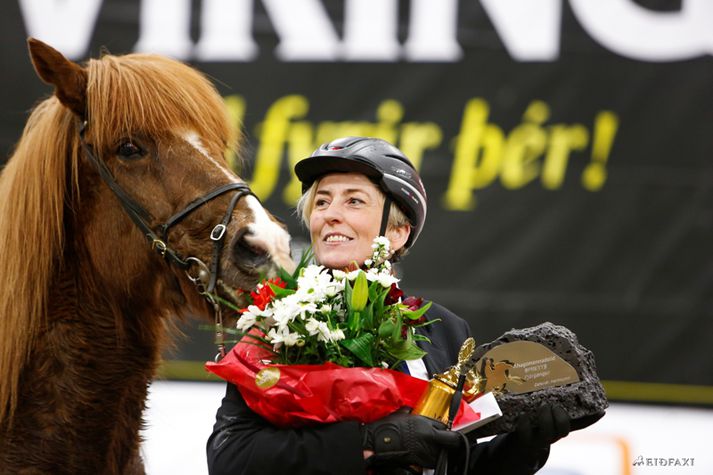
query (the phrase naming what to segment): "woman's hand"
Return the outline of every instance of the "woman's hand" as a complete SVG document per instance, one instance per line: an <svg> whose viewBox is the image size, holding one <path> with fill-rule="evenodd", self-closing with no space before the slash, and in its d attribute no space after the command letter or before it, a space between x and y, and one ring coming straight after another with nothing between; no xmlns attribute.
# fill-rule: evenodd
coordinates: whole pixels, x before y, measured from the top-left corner
<svg viewBox="0 0 713 475"><path fill-rule="evenodd" d="M435 467L439 456L442 450L456 448L461 444L461 438L457 433L447 430L446 426L438 421L425 417L402 412L396 412L381 419L362 426L363 444L365 458L369 467L397 466L402 467L414 466L429 468Z"/></svg>

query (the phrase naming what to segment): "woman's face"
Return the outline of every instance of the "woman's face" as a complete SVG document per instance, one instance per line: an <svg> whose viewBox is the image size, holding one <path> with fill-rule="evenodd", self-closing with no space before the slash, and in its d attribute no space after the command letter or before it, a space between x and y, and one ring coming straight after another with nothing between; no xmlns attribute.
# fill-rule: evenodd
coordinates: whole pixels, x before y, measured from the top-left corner
<svg viewBox="0 0 713 475"><path fill-rule="evenodd" d="M324 176L318 184L309 221L310 232L313 249L317 262L326 267L338 269L345 268L355 261L359 266L372 255L372 241L378 234L380 229L384 198L379 188L365 176L358 173L336 173ZM391 230L386 234L392 242L392 251L402 247L405 241L393 240Z"/></svg>

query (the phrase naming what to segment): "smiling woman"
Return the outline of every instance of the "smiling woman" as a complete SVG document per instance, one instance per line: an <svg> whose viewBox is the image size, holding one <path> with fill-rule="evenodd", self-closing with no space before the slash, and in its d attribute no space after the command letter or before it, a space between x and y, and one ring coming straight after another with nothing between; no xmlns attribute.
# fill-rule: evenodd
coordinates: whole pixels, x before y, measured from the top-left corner
<svg viewBox="0 0 713 475"><path fill-rule="evenodd" d="M386 236L398 256L414 244L424 224L426 213L426 193L416 170L400 150L383 140L364 137L346 137L323 145L310 157L298 163L295 171L303 186L303 195L298 204L298 210L309 229L316 262L335 271L354 266L368 266L375 236ZM443 450L453 449L454 437L442 423L401 410L375 421L361 424L351 419L297 429L273 426L250 408L236 387L229 383L208 446L208 464L212 474L251 473L328 473L357 474L370 470L375 473L435 467ZM550 444L567 434L570 428L569 418L560 407L544 406L539 413L539 426L532 427L526 415L517 433L502 435L483 445L470 441L449 453L448 469L467 464L466 473L530 474L538 470L547 460ZM417 343L426 354L423 358L406 361L405 367L412 376L426 379L456 363L461 344L471 335L467 323L443 307L433 303L423 315L433 323L416 329L425 338ZM466 455L472 448L473 454L469 460ZM365 392L360 386L355 392Z"/></svg>
<svg viewBox="0 0 713 475"><path fill-rule="evenodd" d="M326 267L337 269L347 267L353 262L360 266L371 254L373 239L378 235L385 196L376 185L365 176L357 173L345 173L328 175L315 184L314 201L308 224L316 260ZM403 247L410 232L410 226L406 223L398 225L387 225L386 236L391 244L391 249L398 250Z"/></svg>

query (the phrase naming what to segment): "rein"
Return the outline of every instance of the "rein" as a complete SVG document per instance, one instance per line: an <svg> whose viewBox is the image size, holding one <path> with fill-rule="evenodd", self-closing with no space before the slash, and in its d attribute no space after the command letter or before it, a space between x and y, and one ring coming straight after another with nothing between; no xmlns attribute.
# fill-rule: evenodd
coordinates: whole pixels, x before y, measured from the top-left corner
<svg viewBox="0 0 713 475"><path fill-rule="evenodd" d="M150 214L130 196L118 183L104 162L98 159L85 139L87 121L83 121L79 130L80 141L85 154L97 169L102 179L118 199L126 213L145 236L153 249L162 257L185 271L188 278L195 285L197 290L212 306L214 311L216 342L218 353L215 357L216 361L225 356L225 347L221 306L213 294L220 271L220 258L224 245L227 227L232 219L232 214L240 199L247 195L255 196L246 183L230 183L217 187L205 195L192 201L183 209L169 218L166 222L158 227L159 233L155 232L148 224ZM230 201L222 220L211 231L210 238L213 242L213 253L210 267L198 258L191 256L184 258L168 245L168 231L201 206L222 195L232 191L236 191ZM190 271L194 266L198 268L197 275L191 275Z"/></svg>

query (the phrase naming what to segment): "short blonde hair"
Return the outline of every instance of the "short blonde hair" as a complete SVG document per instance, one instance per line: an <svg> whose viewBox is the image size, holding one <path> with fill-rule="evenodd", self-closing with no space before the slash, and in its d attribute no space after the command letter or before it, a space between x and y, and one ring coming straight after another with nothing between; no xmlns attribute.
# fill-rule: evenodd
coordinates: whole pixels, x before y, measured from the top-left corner
<svg viewBox="0 0 713 475"><path fill-rule="evenodd" d="M314 203L316 194L321 178L316 180L310 187L299 199L296 206L296 212L305 226L309 229L310 216L314 208ZM401 227L406 225L411 228L412 224L405 214L396 203L392 201L390 207L387 225L387 230ZM405 255L407 249L404 247L395 252L394 257ZM377 186L380 197L385 200L386 197L382 190Z"/></svg>

